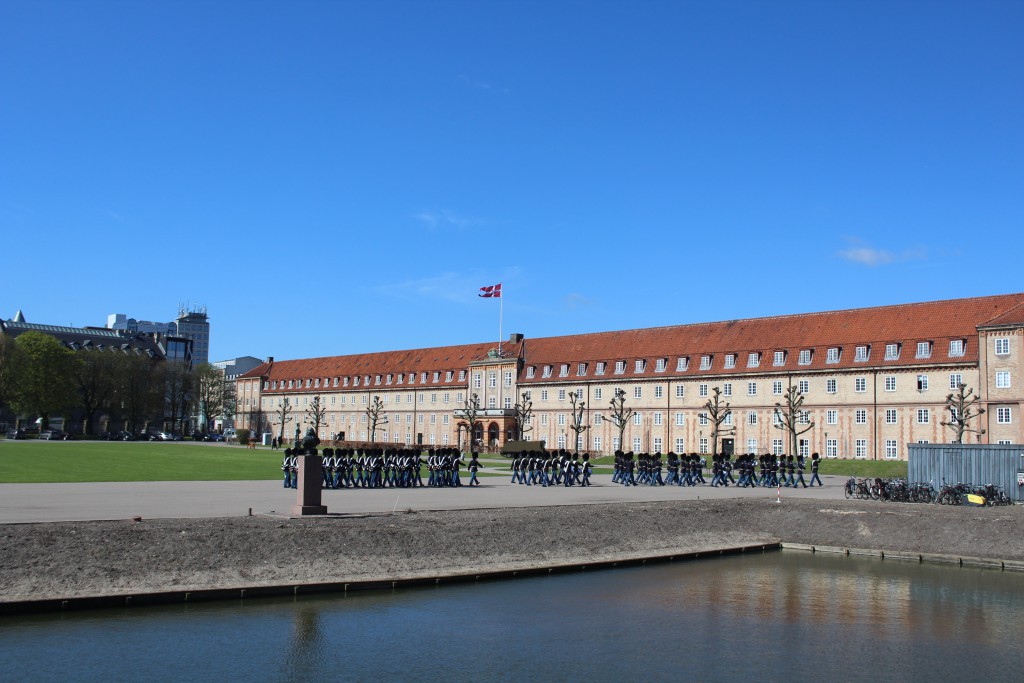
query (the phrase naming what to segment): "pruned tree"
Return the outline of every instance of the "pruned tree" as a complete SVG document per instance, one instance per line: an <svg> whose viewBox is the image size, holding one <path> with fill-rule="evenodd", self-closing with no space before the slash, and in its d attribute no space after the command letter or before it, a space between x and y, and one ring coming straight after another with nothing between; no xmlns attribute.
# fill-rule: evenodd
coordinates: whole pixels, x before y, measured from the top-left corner
<svg viewBox="0 0 1024 683"><path fill-rule="evenodd" d="M279 436L278 435L279 442L284 443L285 425L293 419L290 415L293 410L289 397L285 396L275 412L275 414L280 425Z"/></svg>
<svg viewBox="0 0 1024 683"><path fill-rule="evenodd" d="M327 409L326 404L322 399L320 395L316 395L311 401L306 411L306 421L311 424L318 439L320 435L320 428L322 424L326 424L326 417Z"/></svg>
<svg viewBox="0 0 1024 683"><path fill-rule="evenodd" d="M735 433L735 427L727 423L732 412L729 402L721 400L721 389L717 386L712 388L712 395L703 407L707 412L711 428L710 436L713 457L718 454L718 444L720 438Z"/></svg>
<svg viewBox="0 0 1024 683"><path fill-rule="evenodd" d="M581 401L582 395L576 392L569 392L570 401L572 413L572 421L569 428L574 432L575 438L572 450L576 451L580 449L581 439L581 435L590 428L589 425L584 425L585 402Z"/></svg>
<svg viewBox="0 0 1024 683"><path fill-rule="evenodd" d="M532 400L528 399L528 395L525 391L521 396L521 402L517 402L514 407L515 417L514 415L517 439L525 439L526 433L533 430L532 419Z"/></svg>
<svg viewBox="0 0 1024 683"><path fill-rule="evenodd" d="M210 423L217 418L225 414L227 405L233 392L229 382L227 381L223 370L207 363L199 366L193 372L195 398L198 402L200 421L200 429L204 434L209 431ZM262 416L262 405L258 405ZM255 429L260 429L263 425L257 425Z"/></svg>
<svg viewBox="0 0 1024 683"><path fill-rule="evenodd" d="M73 377L83 418L82 434L95 434L94 418L100 408L109 404L114 395L118 385L116 367L117 357L110 352L94 349L87 351L83 351L77 354L74 366Z"/></svg>
<svg viewBox="0 0 1024 683"><path fill-rule="evenodd" d="M609 419L617 429L619 434L619 448L624 450L623 446L624 432L629 421L635 413L631 408L627 408L625 404L626 398L626 392L620 388L616 388L613 397L610 402Z"/></svg>
<svg viewBox="0 0 1024 683"><path fill-rule="evenodd" d="M478 395L475 393L468 397L462 407L455 410L455 415L458 420L464 420L468 426L468 437L470 444L470 450L473 451L473 441L475 437L477 424L479 423L480 401Z"/></svg>
<svg viewBox="0 0 1024 683"><path fill-rule="evenodd" d="M17 348L11 383L11 403L13 408L23 414L41 418L40 431L48 429L50 417L72 409L76 401L73 376L75 365L78 361L73 352L62 346L55 337L36 331L29 331L17 337L15 343Z"/></svg>
<svg viewBox="0 0 1024 683"><path fill-rule="evenodd" d="M776 417L773 421L773 426L778 429L786 431L789 437L789 454L795 454L799 436L813 429L814 425L802 408L805 398L804 394L798 390L797 386L791 384L783 396L782 402L775 403L774 413Z"/></svg>
<svg viewBox="0 0 1024 683"><path fill-rule="evenodd" d="M385 413L384 404L379 395L375 395L368 406L365 411L370 428L370 441L375 442L376 431L389 423L389 419Z"/></svg>
<svg viewBox="0 0 1024 683"><path fill-rule="evenodd" d="M184 421L191 413L191 408L193 400L193 383L192 370L186 362L169 359L162 364L162 377L165 396L165 416L171 424L171 431L183 432Z"/></svg>
<svg viewBox="0 0 1024 683"><path fill-rule="evenodd" d="M959 383L957 392L948 394L945 400L946 406L950 414L950 421L941 421L940 424L953 430L955 437L954 443L962 444L964 434L973 432L980 436L986 433L986 429L974 429L969 426L972 420L984 414L986 410L977 406L980 400L979 396L974 394L973 388L967 388L964 383Z"/></svg>
<svg viewBox="0 0 1024 683"><path fill-rule="evenodd" d="M148 426L148 422L156 415L162 413L164 402L164 394L154 359L148 355L129 352L115 352L116 386L112 410L126 426L126 429L135 434Z"/></svg>
<svg viewBox="0 0 1024 683"><path fill-rule="evenodd" d="M13 337L0 330L0 413L7 407L11 398L12 376L14 369L16 346Z"/></svg>

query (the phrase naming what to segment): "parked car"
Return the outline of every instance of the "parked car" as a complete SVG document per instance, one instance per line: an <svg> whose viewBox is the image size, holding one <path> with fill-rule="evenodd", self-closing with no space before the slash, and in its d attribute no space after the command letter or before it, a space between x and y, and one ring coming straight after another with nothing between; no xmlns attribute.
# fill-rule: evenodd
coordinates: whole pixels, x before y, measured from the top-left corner
<svg viewBox="0 0 1024 683"><path fill-rule="evenodd" d="M72 440L75 438L72 434L64 432L60 430L45 430L40 435L40 439L45 440Z"/></svg>
<svg viewBox="0 0 1024 683"><path fill-rule="evenodd" d="M182 436L176 433L172 432L159 432L157 435L157 440L168 441L181 441L183 440Z"/></svg>
<svg viewBox="0 0 1024 683"><path fill-rule="evenodd" d="M20 429L11 429L6 432L6 438L13 440L25 439L25 434L24 430Z"/></svg>
<svg viewBox="0 0 1024 683"><path fill-rule="evenodd" d="M222 442L226 439L221 434L215 433L209 433L203 436L202 440L208 442Z"/></svg>

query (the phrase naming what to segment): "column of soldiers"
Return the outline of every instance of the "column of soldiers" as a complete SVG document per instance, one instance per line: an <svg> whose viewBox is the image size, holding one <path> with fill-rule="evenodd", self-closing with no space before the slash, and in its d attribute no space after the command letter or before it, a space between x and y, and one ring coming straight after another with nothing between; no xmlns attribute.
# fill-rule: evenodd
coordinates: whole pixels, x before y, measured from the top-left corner
<svg viewBox="0 0 1024 683"><path fill-rule="evenodd" d="M713 455L711 466L711 487L735 485L742 487L762 486L767 487L805 487L822 484L818 474L821 457L815 452L811 458L812 479L809 485L804 478L807 463L803 455L793 456L765 454L759 457L753 454L737 456L735 463L729 455ZM647 485L664 485L695 486L699 484L708 484L703 475L707 463L705 458L695 453L678 455L672 452L667 455L663 476L662 453L651 454L616 451L612 481L626 486Z"/></svg>
<svg viewBox="0 0 1024 683"><path fill-rule="evenodd" d="M458 487L462 485L460 470L464 463L461 455L457 449L430 449L425 460L420 449L349 448L325 448L322 453L322 486L327 489L362 488ZM293 488L297 487L297 460L301 449L286 448L281 468L284 474L284 488ZM483 467L474 452L468 466L471 476L470 485L479 485L476 475L478 470ZM424 483L422 470L425 463L428 471L428 481Z"/></svg>
<svg viewBox="0 0 1024 683"><path fill-rule="evenodd" d="M564 449L560 449L556 452L538 451L524 451L513 455L510 468L512 473L511 484L536 485L544 487L553 486L591 486L592 467L589 454L585 454L581 457L578 453L570 453Z"/></svg>

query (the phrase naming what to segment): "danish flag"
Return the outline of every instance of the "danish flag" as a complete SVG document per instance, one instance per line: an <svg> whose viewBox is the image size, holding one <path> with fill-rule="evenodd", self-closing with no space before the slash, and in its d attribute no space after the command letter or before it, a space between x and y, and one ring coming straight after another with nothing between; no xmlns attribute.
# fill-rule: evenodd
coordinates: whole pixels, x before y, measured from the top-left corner
<svg viewBox="0 0 1024 683"><path fill-rule="evenodd" d="M481 287L479 297L486 298L501 298L501 283L491 286Z"/></svg>

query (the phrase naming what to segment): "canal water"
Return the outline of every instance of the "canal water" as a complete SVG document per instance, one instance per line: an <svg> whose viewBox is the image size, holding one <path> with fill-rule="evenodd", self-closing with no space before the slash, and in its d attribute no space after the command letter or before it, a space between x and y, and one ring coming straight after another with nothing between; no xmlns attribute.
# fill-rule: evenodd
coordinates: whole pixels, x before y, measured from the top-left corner
<svg viewBox="0 0 1024 683"><path fill-rule="evenodd" d="M738 681L1018 681L1024 678L1024 574L810 554L791 551L491 582L408 589L391 592L113 610L0 618L0 681L280 681L285 682L336 681Z"/></svg>

